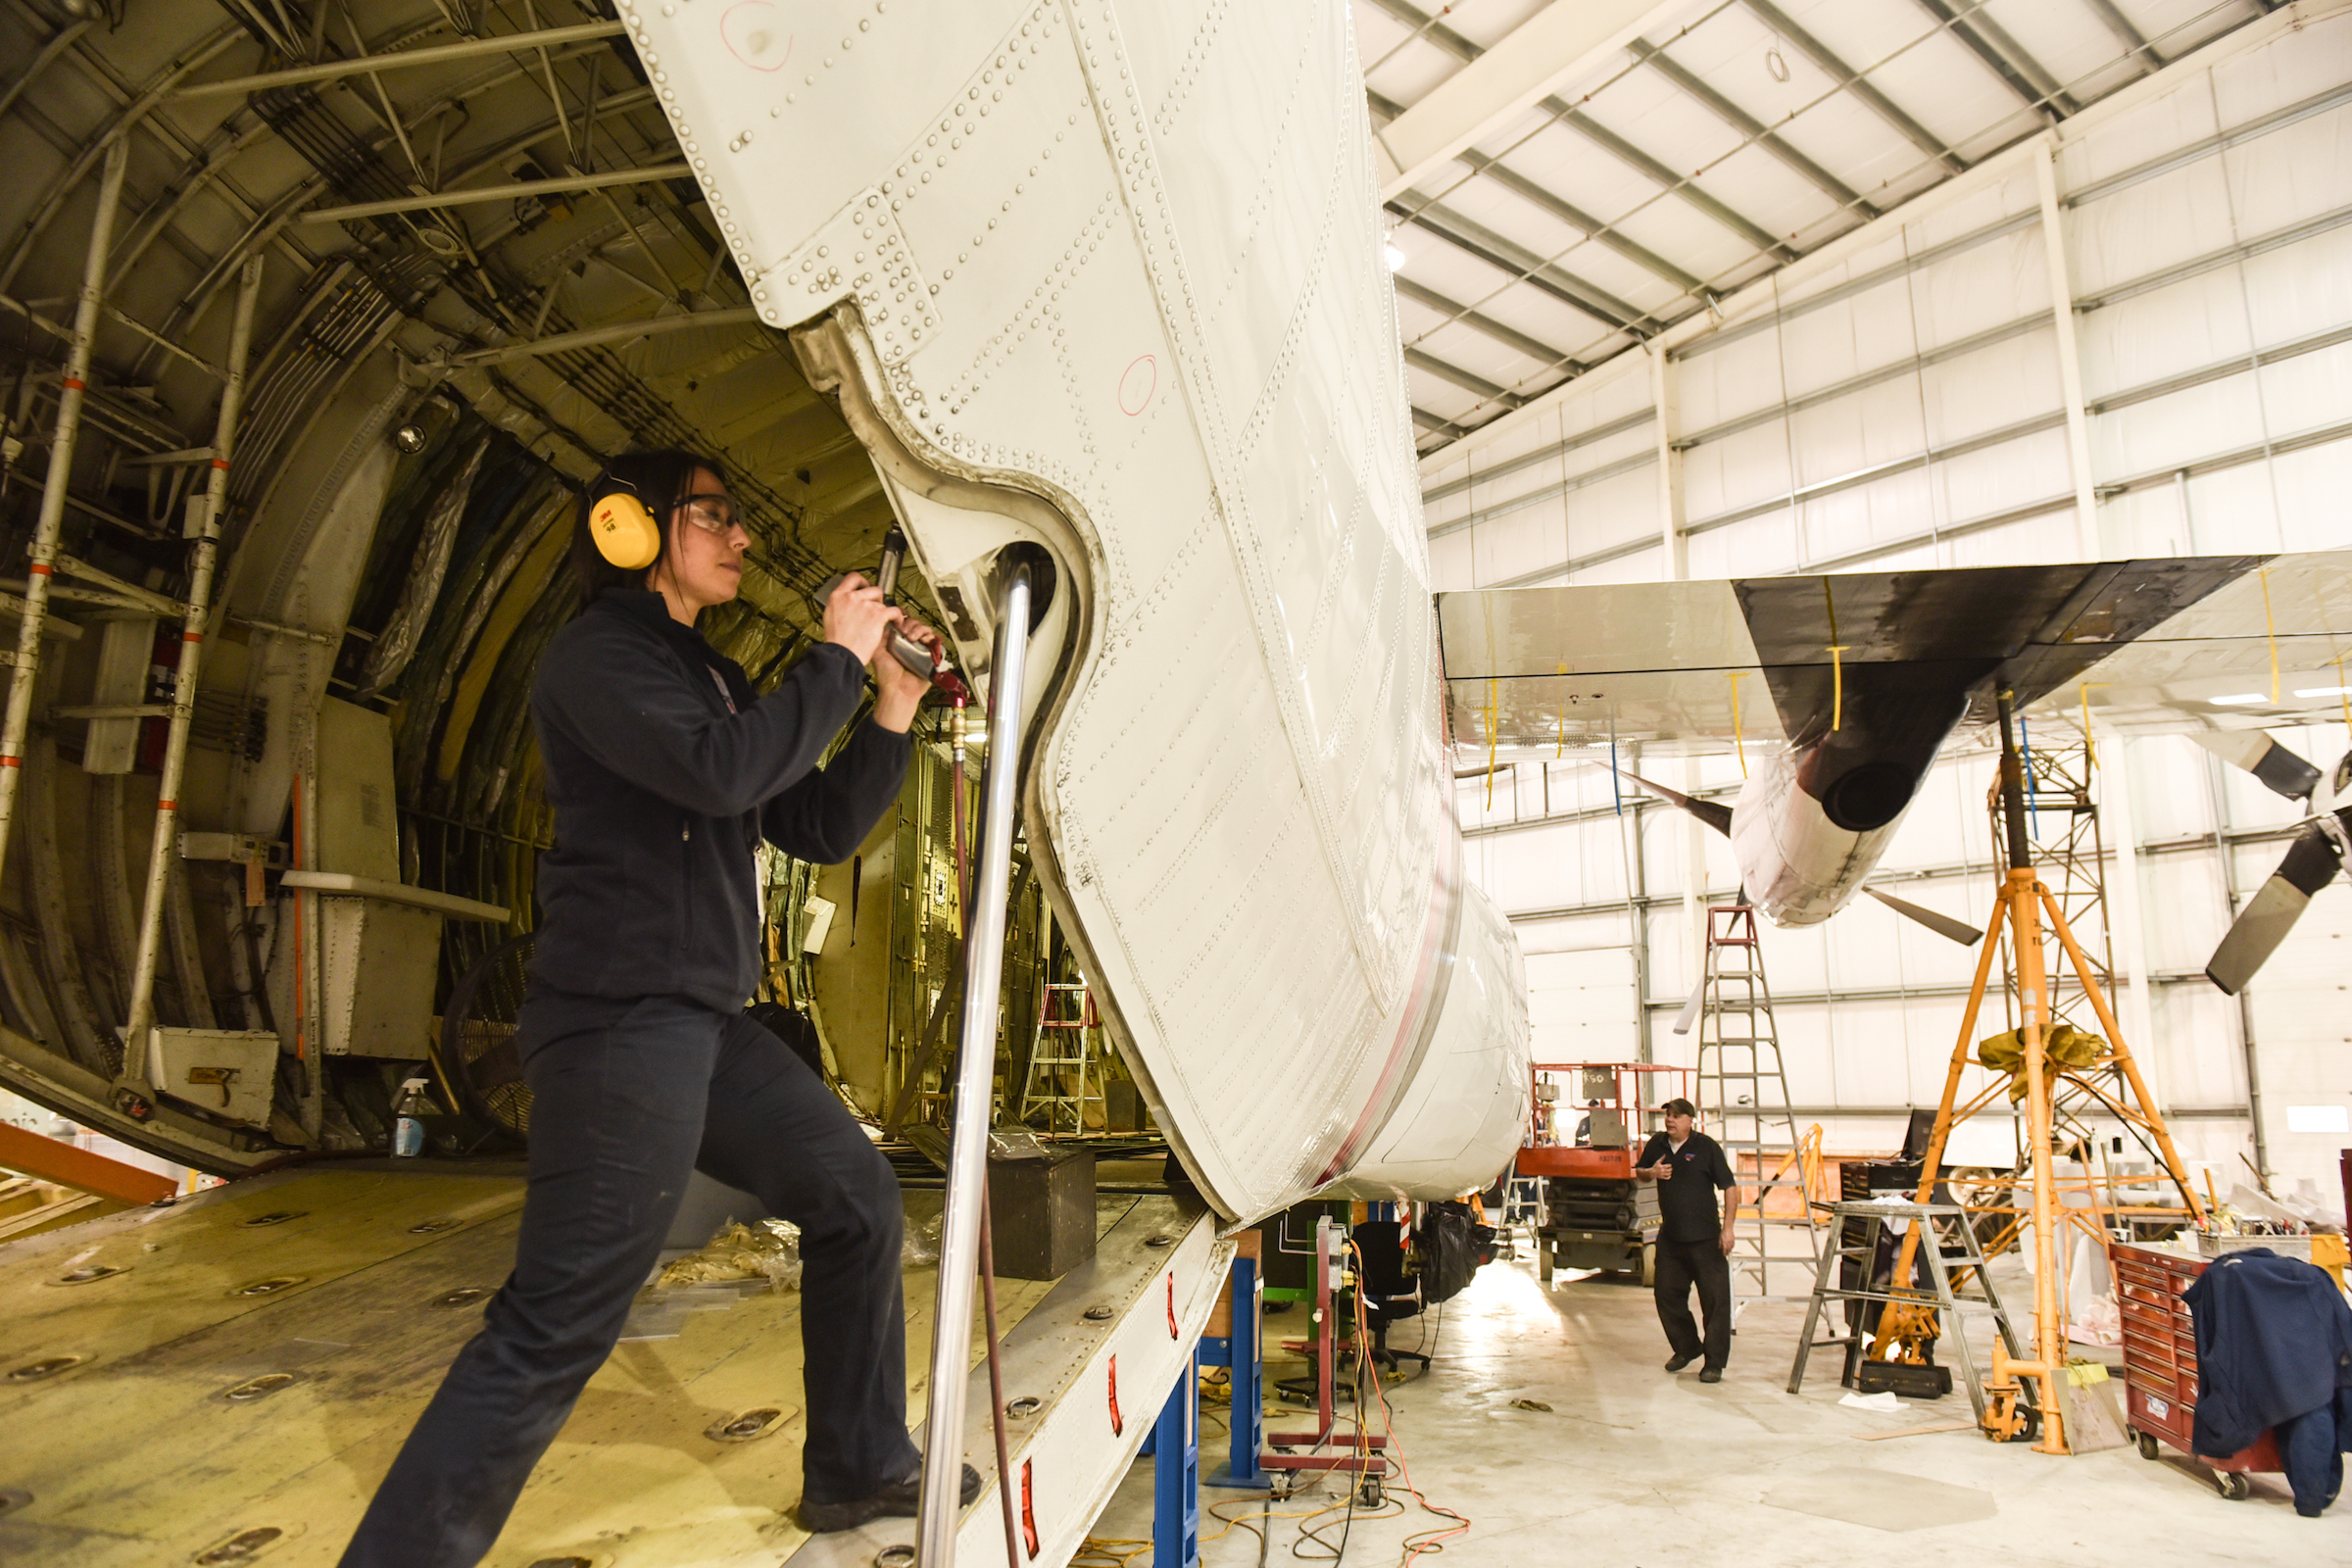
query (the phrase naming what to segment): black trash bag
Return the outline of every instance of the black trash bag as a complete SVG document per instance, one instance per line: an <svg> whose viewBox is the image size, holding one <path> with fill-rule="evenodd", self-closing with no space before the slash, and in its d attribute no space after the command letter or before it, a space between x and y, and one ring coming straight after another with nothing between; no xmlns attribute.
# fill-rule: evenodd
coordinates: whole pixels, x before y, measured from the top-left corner
<svg viewBox="0 0 2352 1568"><path fill-rule="evenodd" d="M1495 1229L1478 1224L1466 1203L1450 1201L1426 1205L1413 1234L1424 1305L1434 1305L1452 1298L1468 1285L1479 1267L1493 1258Z"/></svg>

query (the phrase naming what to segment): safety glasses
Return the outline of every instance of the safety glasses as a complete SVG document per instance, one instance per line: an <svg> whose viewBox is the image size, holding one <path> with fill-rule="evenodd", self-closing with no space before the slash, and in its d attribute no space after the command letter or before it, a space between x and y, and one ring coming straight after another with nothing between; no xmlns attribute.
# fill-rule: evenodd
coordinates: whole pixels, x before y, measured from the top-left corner
<svg viewBox="0 0 2352 1568"><path fill-rule="evenodd" d="M685 497L677 504L686 519L707 532L723 537L730 533L739 523L738 514L731 498L716 494L702 494Z"/></svg>

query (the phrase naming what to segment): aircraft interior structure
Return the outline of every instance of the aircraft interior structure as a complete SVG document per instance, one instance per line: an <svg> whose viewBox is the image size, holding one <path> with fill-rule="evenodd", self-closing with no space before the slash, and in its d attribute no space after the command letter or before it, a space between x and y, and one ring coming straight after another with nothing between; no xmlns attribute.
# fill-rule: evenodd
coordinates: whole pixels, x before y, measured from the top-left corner
<svg viewBox="0 0 2352 1568"><path fill-rule="evenodd" d="M1365 1193L1441 1196L1478 1185L1508 1157L1523 1100L1516 948L1456 868L1411 443L1361 119L1321 110L1360 91L1343 7L1303 8L1251 40L1175 7L835 7L629 8L523 53L466 38L439 10L341 13L324 46L255 20L119 29L67 21L19 95L25 122L86 143L86 157L28 151L5 270L24 338L14 411L14 525L32 532L88 241L97 317L17 802L4 973L12 1083L96 1128L223 1174L295 1151L367 1148L460 979L531 920L533 856L550 831L525 704L534 659L574 608L564 568L574 483L622 448L684 444L723 462L758 536L742 598L705 627L764 687L810 643L818 583L872 561L895 514L913 542L909 588L986 689L990 571L1015 543L1051 556L1023 768L1032 892L1015 928L1062 933L1149 1105L1213 1204L1238 1219L1346 1179ZM877 1115L900 1094L943 963L918 938L947 838L914 808L946 805L944 718L900 837L841 872L778 864L779 982L813 1001L835 1068ZM172 688L183 648L203 654L157 932L141 924ZM840 998L860 911L890 906L903 932L893 1004ZM196 529L220 535L201 645L178 638ZM222 1057L227 1092L170 1081L190 1051ZM841 952L799 953L821 885ZM147 1069L122 1043L134 1017L162 1026Z"/></svg>

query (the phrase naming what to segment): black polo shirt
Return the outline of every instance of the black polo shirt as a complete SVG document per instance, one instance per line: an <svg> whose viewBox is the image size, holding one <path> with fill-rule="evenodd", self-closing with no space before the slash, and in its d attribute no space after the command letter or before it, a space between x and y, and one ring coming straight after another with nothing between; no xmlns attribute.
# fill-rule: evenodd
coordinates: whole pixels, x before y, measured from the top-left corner
<svg viewBox="0 0 2352 1568"><path fill-rule="evenodd" d="M1721 1236L1721 1216L1715 1194L1734 1187L1736 1178L1720 1146L1705 1134L1695 1132L1675 1152L1663 1131L1650 1137L1637 1163L1645 1168L1667 1159L1675 1167L1673 1176L1654 1183L1662 1221L1660 1241L1670 1243L1713 1242Z"/></svg>

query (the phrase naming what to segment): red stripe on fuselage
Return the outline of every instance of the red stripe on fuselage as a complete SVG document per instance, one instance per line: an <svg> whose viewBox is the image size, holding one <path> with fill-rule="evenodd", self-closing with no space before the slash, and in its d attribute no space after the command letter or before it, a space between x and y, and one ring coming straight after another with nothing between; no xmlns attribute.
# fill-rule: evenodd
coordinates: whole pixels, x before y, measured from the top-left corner
<svg viewBox="0 0 2352 1568"><path fill-rule="evenodd" d="M1424 1008L1435 975L1450 909L1446 894L1447 858L1441 847L1435 877L1431 908L1425 927L1417 973L1397 1032L1372 1092L1341 1147L1316 1180L1317 1187L1331 1183L1352 1158L1375 1126L1408 1055L1410 1044L1423 1022Z"/></svg>

